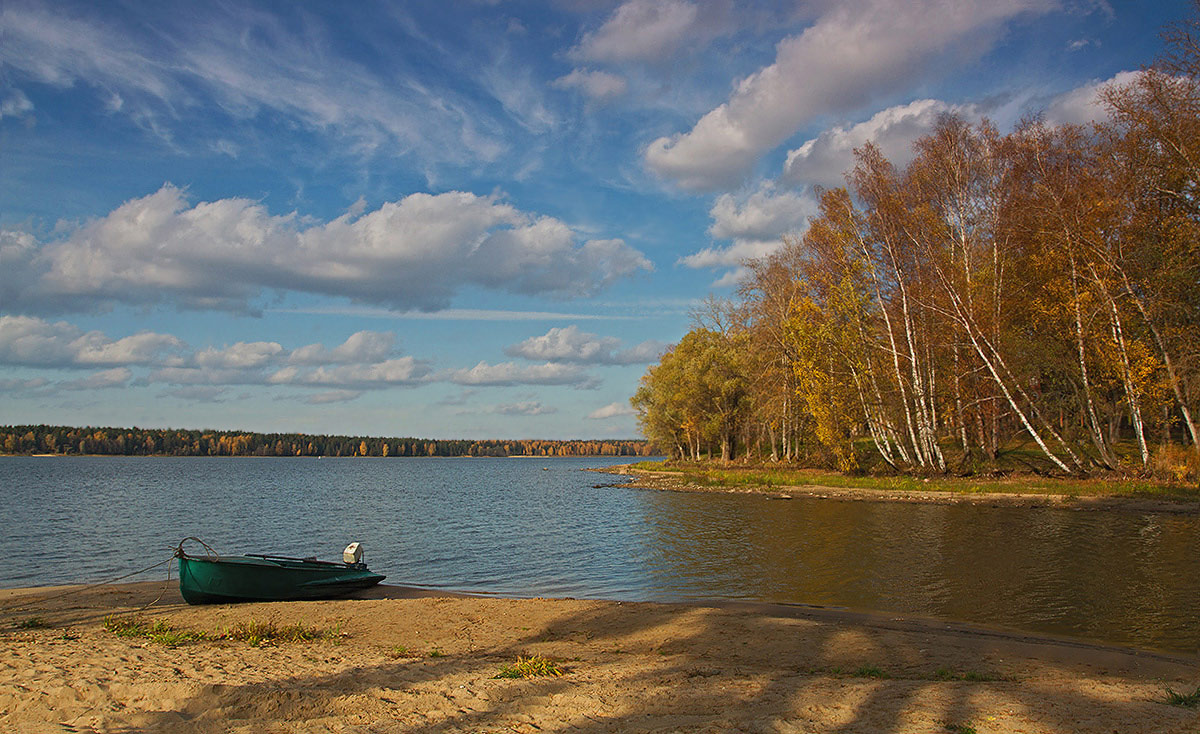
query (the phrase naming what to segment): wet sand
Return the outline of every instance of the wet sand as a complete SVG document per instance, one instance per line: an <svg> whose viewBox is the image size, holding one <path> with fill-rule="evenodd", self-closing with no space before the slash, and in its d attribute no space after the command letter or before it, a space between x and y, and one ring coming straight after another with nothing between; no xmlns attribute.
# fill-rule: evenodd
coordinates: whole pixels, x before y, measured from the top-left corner
<svg viewBox="0 0 1200 734"><path fill-rule="evenodd" d="M889 732L1200 733L1200 711L1162 703L1165 687L1190 691L1200 684L1198 659L937 621L814 607L732 603L675 605L602 601L487 598L386 586L347 600L189 607L181 602L177 587L160 581L82 589L67 587L0 591L0 732L692 732ZM129 613L163 596L139 616L190 629L216 631L244 621L307 625L340 631L334 639L255 647L232 641L195 642L172 648L142 639L118 637L102 629L105 615ZM566 671L560 678L495 679L502 666L531 653L555 659ZM35 618L47 626L20 627Z"/></svg>

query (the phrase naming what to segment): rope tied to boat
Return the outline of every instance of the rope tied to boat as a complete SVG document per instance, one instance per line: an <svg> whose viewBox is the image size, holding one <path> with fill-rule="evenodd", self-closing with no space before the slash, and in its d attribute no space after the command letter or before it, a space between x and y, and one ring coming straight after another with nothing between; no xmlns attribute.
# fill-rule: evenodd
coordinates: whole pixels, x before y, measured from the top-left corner
<svg viewBox="0 0 1200 734"><path fill-rule="evenodd" d="M206 556L214 558L220 555L208 544L204 541L194 536L188 536L179 542L179 544L174 548L174 552L172 558L184 558L189 557L183 547L188 541L194 541L200 544L204 549Z"/></svg>
<svg viewBox="0 0 1200 734"><path fill-rule="evenodd" d="M18 599L16 604L1 604L0 608L6 612L42 604L65 597L81 593L88 590L111 584L154 569L170 563L176 556L172 555L171 557L141 569L102 581L75 588L70 589L54 595L25 601ZM141 609L147 608L161 599L162 591L159 596L152 602ZM168 566L168 574L167 583L170 583L170 566Z"/></svg>

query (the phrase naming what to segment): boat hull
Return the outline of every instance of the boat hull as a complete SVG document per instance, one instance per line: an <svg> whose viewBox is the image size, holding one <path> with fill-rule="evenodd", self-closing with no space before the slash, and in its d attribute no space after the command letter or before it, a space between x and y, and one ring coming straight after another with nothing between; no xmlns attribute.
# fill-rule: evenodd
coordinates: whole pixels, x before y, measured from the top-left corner
<svg viewBox="0 0 1200 734"><path fill-rule="evenodd" d="M279 601L336 597L378 584L386 576L370 572L362 563L350 565L308 560L246 556L194 556L180 555L179 560L180 592L188 604L202 604L259 601Z"/></svg>

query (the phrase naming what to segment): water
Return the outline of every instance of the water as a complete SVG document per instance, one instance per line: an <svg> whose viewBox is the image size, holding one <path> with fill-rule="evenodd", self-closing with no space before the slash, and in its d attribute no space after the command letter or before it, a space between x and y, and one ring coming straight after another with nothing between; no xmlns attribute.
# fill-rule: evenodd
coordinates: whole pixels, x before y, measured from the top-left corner
<svg viewBox="0 0 1200 734"><path fill-rule="evenodd" d="M0 457L0 588L102 580L165 559L183 536L199 536L224 553L263 552L334 559L349 540L363 541L369 565L392 583L518 596L565 596L659 601L733 599L843 606L932 616L1090 638L1120 644L1193 652L1200 648L1200 516L813 500L593 487L614 478L580 470L625 459L311 459L78 457L70 458ZM141 578L164 578L161 569Z"/></svg>

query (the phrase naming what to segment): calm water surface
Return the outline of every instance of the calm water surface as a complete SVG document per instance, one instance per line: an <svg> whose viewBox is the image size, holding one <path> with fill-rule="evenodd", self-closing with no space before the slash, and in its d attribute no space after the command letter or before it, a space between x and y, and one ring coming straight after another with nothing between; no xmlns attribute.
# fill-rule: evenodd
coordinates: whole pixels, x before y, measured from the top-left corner
<svg viewBox="0 0 1200 734"><path fill-rule="evenodd" d="M613 478L580 470L625 460L581 459L44 458L0 457L0 588L101 580L164 560L181 537L196 535L225 553L261 552L335 559L349 540L363 541L370 566L393 583L520 596L565 596L645 600L734 599L820 604L928 615L1187 652L1200 649L1200 517L1192 515L772 499L739 495L699 494L593 487ZM141 578L164 578L161 568Z"/></svg>

